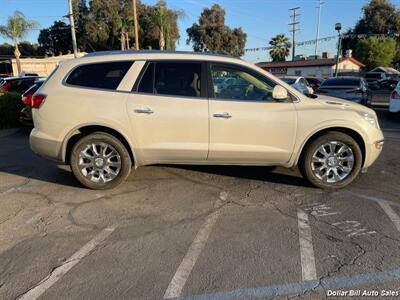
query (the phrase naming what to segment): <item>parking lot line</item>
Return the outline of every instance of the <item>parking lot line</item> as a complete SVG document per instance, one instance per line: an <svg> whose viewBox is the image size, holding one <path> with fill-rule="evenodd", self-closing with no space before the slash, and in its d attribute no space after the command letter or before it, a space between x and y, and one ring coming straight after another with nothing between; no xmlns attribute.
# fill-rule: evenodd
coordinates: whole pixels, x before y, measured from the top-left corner
<svg viewBox="0 0 400 300"><path fill-rule="evenodd" d="M400 218L398 215L387 203L383 202L378 202L378 203L388 216L393 223L397 230L400 232Z"/></svg>
<svg viewBox="0 0 400 300"><path fill-rule="evenodd" d="M76 252L61 265L53 270L50 275L45 278L37 285L24 294L17 298L19 300L34 300L38 299L41 295L60 279L73 267L82 259L86 256L97 246L107 238L115 229L115 227L107 227L81 248Z"/></svg>
<svg viewBox="0 0 400 300"><path fill-rule="evenodd" d="M312 239L311 228L308 223L308 215L302 210L298 209L297 213L298 219L299 236L300 250L301 263L302 271L302 277L303 281L310 280L316 280L316 272L314 252L313 248Z"/></svg>
<svg viewBox="0 0 400 300"><path fill-rule="evenodd" d="M189 276L196 262L206 243L214 225L217 221L221 213L219 209L210 215L209 215L205 222L201 227L183 259L171 281L164 295L164 299L175 298L180 296L182 291ZM221 200L225 201L227 197L227 192L220 192L220 199L216 203L214 207L218 207Z"/></svg>
<svg viewBox="0 0 400 300"><path fill-rule="evenodd" d="M164 299L179 297L190 274L196 262L206 243L211 232L212 228L216 222L220 214L219 210L209 216L198 232L195 238L178 268L167 289L164 295Z"/></svg>

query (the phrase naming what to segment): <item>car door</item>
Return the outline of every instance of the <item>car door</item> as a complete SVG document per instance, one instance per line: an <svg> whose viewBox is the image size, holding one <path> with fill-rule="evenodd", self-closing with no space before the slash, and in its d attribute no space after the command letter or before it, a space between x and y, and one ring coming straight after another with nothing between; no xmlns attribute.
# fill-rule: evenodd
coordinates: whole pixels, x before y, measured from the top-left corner
<svg viewBox="0 0 400 300"><path fill-rule="evenodd" d="M232 64L218 64L208 63L210 92L210 147L208 160L224 163L263 164L278 164L287 162L291 158L295 140L297 121L297 114L291 97L283 102L277 102L272 97L272 91L276 83L263 75L249 68ZM215 78L224 76L237 77L240 83L221 89L214 82Z"/></svg>
<svg viewBox="0 0 400 300"><path fill-rule="evenodd" d="M134 92L128 96L127 109L131 124L136 153L144 163L167 162L192 162L205 161L208 153L209 126L208 121L208 102L205 83L205 64L201 62L183 61L154 61L147 63L134 88Z"/></svg>

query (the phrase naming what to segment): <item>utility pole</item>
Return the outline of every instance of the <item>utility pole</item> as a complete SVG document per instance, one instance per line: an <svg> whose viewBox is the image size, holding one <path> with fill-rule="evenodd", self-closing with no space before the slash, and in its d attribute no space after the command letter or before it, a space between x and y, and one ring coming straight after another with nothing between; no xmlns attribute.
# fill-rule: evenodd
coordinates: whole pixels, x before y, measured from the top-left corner
<svg viewBox="0 0 400 300"><path fill-rule="evenodd" d="M291 8L288 10L293 12L292 16L291 14L292 22L288 24L292 26L292 29L290 30L292 33L292 61L294 61L295 55L295 46L296 40L295 35L296 37L296 32L300 30L295 26L299 24L298 20L297 22L297 17L301 14L297 14L297 10L301 9L299 8L301 7L293 7L295 8Z"/></svg>
<svg viewBox="0 0 400 300"><path fill-rule="evenodd" d="M338 46L336 60L335 72L334 76L337 77L338 75L338 68L340 59L341 45L342 36L341 35L341 23L336 23L335 25L335 29L338 33Z"/></svg>
<svg viewBox="0 0 400 300"><path fill-rule="evenodd" d="M317 25L316 37L315 44L315 56L317 56L318 50L319 31L320 29L320 22L321 8L323 3L325 3L321 1L323 0L318 0L318 8Z"/></svg>
<svg viewBox="0 0 400 300"><path fill-rule="evenodd" d="M136 4L136 0L132 0L133 2L133 6L134 22L135 39L135 46L136 50L139 50L139 46L138 31L138 24L137 17Z"/></svg>
<svg viewBox="0 0 400 300"><path fill-rule="evenodd" d="M73 13L72 4L72 0L68 0L69 8L69 15L70 25L72 38L73 50L75 59L77 56L77 45L75 29L74 17Z"/></svg>

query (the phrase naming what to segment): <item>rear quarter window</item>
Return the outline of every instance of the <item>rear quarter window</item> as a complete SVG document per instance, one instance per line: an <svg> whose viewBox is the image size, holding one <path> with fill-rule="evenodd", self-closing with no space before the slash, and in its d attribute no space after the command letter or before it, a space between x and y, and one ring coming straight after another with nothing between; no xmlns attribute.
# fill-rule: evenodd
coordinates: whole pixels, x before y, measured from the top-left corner
<svg viewBox="0 0 400 300"><path fill-rule="evenodd" d="M74 69L68 76L65 82L70 85L93 88L105 89L110 90L116 90L118 86L122 80L133 63L133 61L115 61L117 62L96 63L92 63L79 66Z"/></svg>

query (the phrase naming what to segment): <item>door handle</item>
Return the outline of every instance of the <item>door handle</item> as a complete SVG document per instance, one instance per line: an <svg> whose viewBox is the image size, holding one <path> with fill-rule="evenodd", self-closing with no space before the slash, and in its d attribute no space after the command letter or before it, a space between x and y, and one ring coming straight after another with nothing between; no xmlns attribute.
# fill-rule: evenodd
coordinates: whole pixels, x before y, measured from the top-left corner
<svg viewBox="0 0 400 300"><path fill-rule="evenodd" d="M135 109L134 112L137 113L151 114L155 112L149 108L141 108L139 109Z"/></svg>
<svg viewBox="0 0 400 300"><path fill-rule="evenodd" d="M213 114L213 117L218 118L223 118L228 119L232 117L229 113L225 112L221 113L217 113Z"/></svg>

